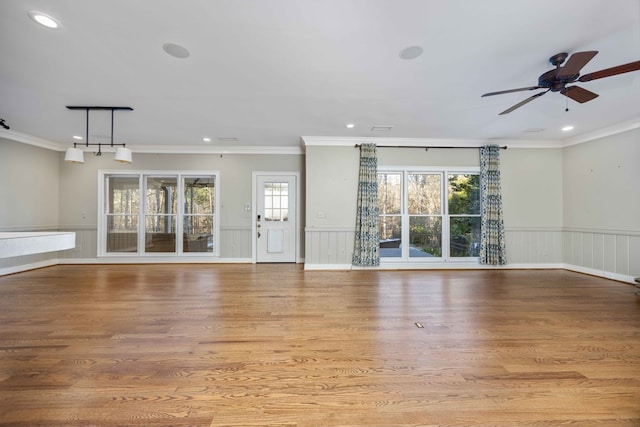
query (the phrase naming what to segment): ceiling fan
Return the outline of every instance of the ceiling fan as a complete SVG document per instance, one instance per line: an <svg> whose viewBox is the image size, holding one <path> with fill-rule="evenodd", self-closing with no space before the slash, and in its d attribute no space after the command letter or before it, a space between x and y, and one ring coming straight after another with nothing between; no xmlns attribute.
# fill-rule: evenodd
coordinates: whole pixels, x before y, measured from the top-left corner
<svg viewBox="0 0 640 427"><path fill-rule="evenodd" d="M508 114L550 91L559 92L563 95L580 103L584 103L594 99L600 95L578 86L566 86L569 84L589 81L625 73L640 70L640 61L633 62L605 69L580 76L580 71L599 51L574 52L570 57L567 53L559 53L549 58L549 62L557 68L544 72L539 78L538 85L529 87L486 93L481 96L483 97L530 90L547 89L524 100L502 112L498 115ZM561 66L567 58L566 65Z"/></svg>

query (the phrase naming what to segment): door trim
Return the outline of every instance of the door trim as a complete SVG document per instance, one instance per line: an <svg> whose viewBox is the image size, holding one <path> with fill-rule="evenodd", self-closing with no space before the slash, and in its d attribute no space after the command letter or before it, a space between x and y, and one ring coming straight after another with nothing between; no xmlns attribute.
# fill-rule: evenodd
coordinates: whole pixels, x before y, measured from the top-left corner
<svg viewBox="0 0 640 427"><path fill-rule="evenodd" d="M288 171L252 171L252 186L251 231L252 263L257 264L257 229L256 225L257 209L257 199L258 195L257 180L258 176L293 176L296 180L296 216L295 239L295 263L302 263L302 258L300 257L301 227L301 193L300 172Z"/></svg>

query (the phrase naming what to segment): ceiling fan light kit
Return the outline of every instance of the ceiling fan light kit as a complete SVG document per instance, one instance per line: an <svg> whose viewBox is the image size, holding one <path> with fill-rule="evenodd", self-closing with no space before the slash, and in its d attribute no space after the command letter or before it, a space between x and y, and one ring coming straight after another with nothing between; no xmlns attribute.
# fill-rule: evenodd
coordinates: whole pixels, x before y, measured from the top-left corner
<svg viewBox="0 0 640 427"><path fill-rule="evenodd" d="M537 86L533 86L487 93L483 94L482 97L498 95L516 92L543 89L547 90L538 93L499 113L499 115L505 115L519 108L550 91L559 93L579 103L585 103L598 97L600 95L578 86L566 86L580 82L586 82L616 75L640 70L640 61L633 62L609 68L580 76L581 69L597 55L598 51L575 52L572 56L563 52L552 56L549 61L555 68L544 73L539 77Z"/></svg>
<svg viewBox="0 0 640 427"><path fill-rule="evenodd" d="M74 143L74 146L66 149L64 161L75 163L84 163L84 152L78 146L83 147L98 146L98 151L94 153L97 157L102 155L102 147L105 146L112 148L116 148L114 158L114 160L123 163L132 163L132 153L130 149L126 148L125 144L114 144L113 140L114 120L114 111L119 110L133 111L133 108L129 107L94 106L66 106L71 110L86 110L86 135L84 144ZM97 143L89 143L89 110L111 110L111 139L109 144Z"/></svg>

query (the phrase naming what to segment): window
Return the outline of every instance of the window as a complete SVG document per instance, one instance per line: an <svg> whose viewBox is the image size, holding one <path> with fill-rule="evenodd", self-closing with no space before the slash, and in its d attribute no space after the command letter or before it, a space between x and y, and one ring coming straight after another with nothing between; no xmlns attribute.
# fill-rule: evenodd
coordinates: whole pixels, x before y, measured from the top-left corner
<svg viewBox="0 0 640 427"><path fill-rule="evenodd" d="M107 252L137 252L137 248L138 244L137 235L140 207L140 181L138 176L108 176L105 183L107 188L106 219L106 248Z"/></svg>
<svg viewBox="0 0 640 427"><path fill-rule="evenodd" d="M288 221L288 208L289 204L288 200L289 194L289 182L267 182L264 186L264 204L265 208L264 221Z"/></svg>
<svg viewBox="0 0 640 427"><path fill-rule="evenodd" d="M215 177L207 176L192 176L183 178L184 203L183 222L184 245L183 252L213 252L216 246L213 237L216 204Z"/></svg>
<svg viewBox="0 0 640 427"><path fill-rule="evenodd" d="M431 170L427 171L404 170L382 171L378 173L378 192L380 239L380 254L382 258L399 261L410 261L447 260L474 257L479 256L480 220L479 176L477 171Z"/></svg>
<svg viewBox="0 0 640 427"><path fill-rule="evenodd" d="M218 255L217 192L217 173L182 173L178 172L166 173L135 173L101 172L100 200L103 207L100 213L98 254L102 256L117 255L139 255L143 254L164 255Z"/></svg>
<svg viewBox="0 0 640 427"><path fill-rule="evenodd" d="M144 252L175 253L177 249L176 244L176 237L177 231L176 227L177 189L177 176L144 176L145 187L144 224Z"/></svg>

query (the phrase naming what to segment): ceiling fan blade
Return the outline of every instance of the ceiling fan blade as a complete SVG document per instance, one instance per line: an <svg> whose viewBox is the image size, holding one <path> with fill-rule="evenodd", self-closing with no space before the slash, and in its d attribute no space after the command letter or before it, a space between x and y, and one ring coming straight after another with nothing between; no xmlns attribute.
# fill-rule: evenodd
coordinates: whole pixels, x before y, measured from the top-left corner
<svg viewBox="0 0 640 427"><path fill-rule="evenodd" d="M499 91L495 92L486 93L480 96L483 97L497 95L499 95L509 93L517 92L529 90L534 90L543 88L544 87L537 86L533 86L531 87L519 88L515 89Z"/></svg>
<svg viewBox="0 0 640 427"><path fill-rule="evenodd" d="M564 89L560 93L580 103L584 103L594 99L600 95L585 89L578 86L572 86Z"/></svg>
<svg viewBox="0 0 640 427"><path fill-rule="evenodd" d="M564 66L560 68L560 69L557 75L559 77L565 77L569 76L578 75L583 67L592 59L597 55L598 51L586 51L584 52L577 52L571 55Z"/></svg>
<svg viewBox="0 0 640 427"><path fill-rule="evenodd" d="M590 73L584 75L579 78L578 81L585 82L616 75L640 70L640 61L633 62Z"/></svg>
<svg viewBox="0 0 640 427"><path fill-rule="evenodd" d="M509 113L521 107L548 92L548 89L547 91L541 92L534 95L517 104L502 112L498 114L500 115L504 115Z"/></svg>

